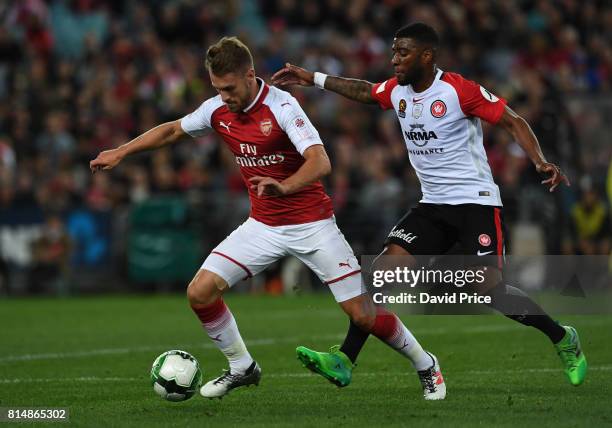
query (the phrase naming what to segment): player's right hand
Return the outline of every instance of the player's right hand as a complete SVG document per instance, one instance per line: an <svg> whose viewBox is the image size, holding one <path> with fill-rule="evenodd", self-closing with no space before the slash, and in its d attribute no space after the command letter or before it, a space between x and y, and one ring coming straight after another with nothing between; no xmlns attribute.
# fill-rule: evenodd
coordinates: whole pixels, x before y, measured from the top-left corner
<svg viewBox="0 0 612 428"><path fill-rule="evenodd" d="M287 63L286 62L285 67L275 73L271 78L272 83L273 85L282 86L298 85L303 86L314 86L314 73L300 67Z"/></svg>
<svg viewBox="0 0 612 428"><path fill-rule="evenodd" d="M114 167L121 161L123 157L118 149L112 149L110 150L102 151L94 160L90 161L90 168L93 173L100 170L106 170L110 169Z"/></svg>
<svg viewBox="0 0 612 428"><path fill-rule="evenodd" d="M283 196L288 193L286 186L274 179L270 177L256 176L249 178L250 185L250 189L257 192L257 197L268 196L274 197Z"/></svg>

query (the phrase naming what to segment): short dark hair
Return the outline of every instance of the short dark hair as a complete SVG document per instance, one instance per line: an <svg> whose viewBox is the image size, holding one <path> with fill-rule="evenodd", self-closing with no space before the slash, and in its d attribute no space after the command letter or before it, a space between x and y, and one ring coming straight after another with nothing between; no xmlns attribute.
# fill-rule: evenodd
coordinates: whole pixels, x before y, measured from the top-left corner
<svg viewBox="0 0 612 428"><path fill-rule="evenodd" d="M438 47L439 43L439 36L434 28L424 23L418 22L404 26L395 32L395 38L411 38L418 42L418 43L428 45L434 48Z"/></svg>
<svg viewBox="0 0 612 428"><path fill-rule="evenodd" d="M216 43L210 46L206 53L205 65L209 71L218 76L222 76L232 72L243 71L253 67L253 59L249 49L245 44L236 37L224 37Z"/></svg>

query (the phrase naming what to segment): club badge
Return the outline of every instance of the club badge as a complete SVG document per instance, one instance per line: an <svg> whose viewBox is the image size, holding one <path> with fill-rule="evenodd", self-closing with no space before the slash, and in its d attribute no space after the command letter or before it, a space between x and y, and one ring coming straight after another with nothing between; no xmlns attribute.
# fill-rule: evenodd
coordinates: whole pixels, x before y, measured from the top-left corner
<svg viewBox="0 0 612 428"><path fill-rule="evenodd" d="M260 122L260 129L262 133L266 136L268 136L271 134L273 125L271 119L265 119Z"/></svg>
<svg viewBox="0 0 612 428"><path fill-rule="evenodd" d="M487 234L480 234L478 238L479 244L482 246L489 246L491 243L491 239L489 235Z"/></svg>
<svg viewBox="0 0 612 428"><path fill-rule="evenodd" d="M432 116L437 118L441 118L442 117L446 114L447 108L445 104L442 100L436 100L431 104L430 111Z"/></svg>

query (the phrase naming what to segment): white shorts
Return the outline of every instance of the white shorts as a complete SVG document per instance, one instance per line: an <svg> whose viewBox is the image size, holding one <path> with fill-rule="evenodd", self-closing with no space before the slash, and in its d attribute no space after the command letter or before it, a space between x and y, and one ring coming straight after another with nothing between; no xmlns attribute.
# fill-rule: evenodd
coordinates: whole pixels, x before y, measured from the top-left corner
<svg viewBox="0 0 612 428"><path fill-rule="evenodd" d="M290 255L295 256L308 266L331 290L337 302L343 302L366 292L362 282L360 266L351 248L336 225L335 218L331 218L314 222L296 225L278 226L269 226L254 219L250 218L241 225L216 247L206 259L201 267L222 277L230 287L239 281L258 274L280 258Z"/></svg>

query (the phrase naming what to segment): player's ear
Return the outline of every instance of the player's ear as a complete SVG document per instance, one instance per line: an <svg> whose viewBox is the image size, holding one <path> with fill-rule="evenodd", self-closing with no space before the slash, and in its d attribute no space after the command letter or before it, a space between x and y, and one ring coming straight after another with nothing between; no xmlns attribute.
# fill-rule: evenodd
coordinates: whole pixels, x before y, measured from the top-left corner
<svg viewBox="0 0 612 428"><path fill-rule="evenodd" d="M245 77L249 79L254 79L255 77L255 72L254 68L250 67L249 67L246 72Z"/></svg>
<svg viewBox="0 0 612 428"><path fill-rule="evenodd" d="M421 53L421 61L424 63L430 63L433 61L434 57L434 53L433 48L429 47L425 47Z"/></svg>

